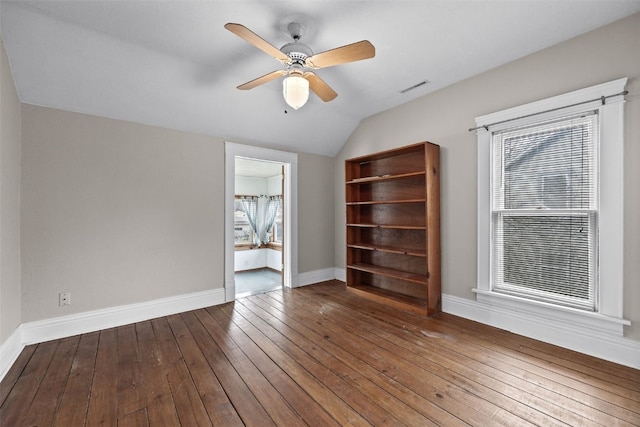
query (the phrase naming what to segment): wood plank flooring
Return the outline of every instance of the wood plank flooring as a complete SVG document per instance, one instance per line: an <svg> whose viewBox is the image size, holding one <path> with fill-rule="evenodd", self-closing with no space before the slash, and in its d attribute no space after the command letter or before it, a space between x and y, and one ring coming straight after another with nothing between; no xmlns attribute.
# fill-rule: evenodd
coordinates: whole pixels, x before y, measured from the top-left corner
<svg viewBox="0 0 640 427"><path fill-rule="evenodd" d="M26 347L0 385L0 426L187 426L206 425L239 426L298 425L329 426L350 425L473 426L640 426L640 371L621 366L445 314L431 320L373 303L348 293L341 282L332 281L287 291L276 291L240 299L231 303Z"/></svg>

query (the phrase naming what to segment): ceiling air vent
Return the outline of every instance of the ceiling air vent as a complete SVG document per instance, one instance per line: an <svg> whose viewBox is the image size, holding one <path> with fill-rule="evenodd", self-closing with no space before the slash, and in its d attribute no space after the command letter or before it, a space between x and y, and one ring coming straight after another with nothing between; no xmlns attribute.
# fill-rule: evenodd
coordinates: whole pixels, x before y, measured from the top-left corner
<svg viewBox="0 0 640 427"><path fill-rule="evenodd" d="M399 92L403 94L417 88L429 83L428 79L423 81L418 83L412 86L402 90Z"/></svg>

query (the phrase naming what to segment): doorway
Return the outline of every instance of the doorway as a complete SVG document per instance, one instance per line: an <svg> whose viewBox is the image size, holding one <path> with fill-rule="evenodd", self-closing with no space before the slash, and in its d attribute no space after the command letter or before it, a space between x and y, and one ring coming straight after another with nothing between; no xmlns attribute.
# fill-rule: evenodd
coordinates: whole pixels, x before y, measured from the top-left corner
<svg viewBox="0 0 640 427"><path fill-rule="evenodd" d="M275 163L282 167L284 174L284 179L282 185L282 196L285 201L282 213L283 218L282 265L281 282L283 286L288 288L297 286L298 275L297 238L297 154L227 142L225 146L225 269L224 273L226 301L233 301L236 297L236 268L235 243L236 239L235 226L236 167L236 158L253 161Z"/></svg>
<svg viewBox="0 0 640 427"><path fill-rule="evenodd" d="M236 298L252 295L282 288L282 267L284 263L284 252L289 249L284 247L284 209L288 201L284 199L284 167L283 163L252 159L235 156L234 244L234 277Z"/></svg>

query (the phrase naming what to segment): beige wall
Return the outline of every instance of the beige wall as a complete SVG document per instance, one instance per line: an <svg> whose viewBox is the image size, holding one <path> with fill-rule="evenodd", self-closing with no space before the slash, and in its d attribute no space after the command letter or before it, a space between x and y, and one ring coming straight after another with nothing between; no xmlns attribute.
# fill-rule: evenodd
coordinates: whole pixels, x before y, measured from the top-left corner
<svg viewBox="0 0 640 427"><path fill-rule="evenodd" d="M442 279L443 293L470 299L475 298L471 290L476 284L477 227L476 222L476 163L477 159L475 134L467 130L474 125L474 117L623 77L629 78L625 118L625 270L624 317L634 322L624 333L640 340L640 192L637 187L640 180L640 36L640 13L618 22L518 60L364 120L351 137L336 158L336 259L336 266L345 267L344 165L346 158L426 140L441 145Z"/></svg>
<svg viewBox="0 0 640 427"><path fill-rule="evenodd" d="M224 147L221 140L148 126L29 105L22 105L22 205L22 262L23 322L223 287L223 237ZM58 307L59 292L71 292L71 306Z"/></svg>
<svg viewBox="0 0 640 427"><path fill-rule="evenodd" d="M334 159L330 157L304 153L299 153L298 158L298 221L299 225L298 240L298 269L300 273L334 267L334 219L333 215L334 205Z"/></svg>
<svg viewBox="0 0 640 427"><path fill-rule="evenodd" d="M224 142L220 139L31 105L22 105L23 154L22 181L22 260L23 322L150 300L223 287L224 280ZM333 158L299 153L299 273L333 267ZM71 306L58 307L59 292L71 292Z"/></svg>
<svg viewBox="0 0 640 427"><path fill-rule="evenodd" d="M0 345L4 342L20 323L21 319L20 268L20 116L20 104L2 40L0 38Z"/></svg>

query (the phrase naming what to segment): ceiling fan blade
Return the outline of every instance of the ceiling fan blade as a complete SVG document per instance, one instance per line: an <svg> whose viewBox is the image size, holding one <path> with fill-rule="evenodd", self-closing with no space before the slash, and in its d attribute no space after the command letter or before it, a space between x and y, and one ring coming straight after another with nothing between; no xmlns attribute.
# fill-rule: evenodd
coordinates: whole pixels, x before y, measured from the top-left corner
<svg viewBox="0 0 640 427"><path fill-rule="evenodd" d="M358 61L371 58L375 56L375 47L367 40L361 41L316 54L310 57L306 58L306 65L312 68L324 68L345 63Z"/></svg>
<svg viewBox="0 0 640 427"><path fill-rule="evenodd" d="M228 30L264 52L283 63L289 63L290 59L287 55L241 24L233 23L227 23L224 27Z"/></svg>
<svg viewBox="0 0 640 427"><path fill-rule="evenodd" d="M287 70L277 70L272 72L245 83L237 87L237 89L244 90L248 90L256 87L263 84L287 74Z"/></svg>
<svg viewBox="0 0 640 427"><path fill-rule="evenodd" d="M303 75L304 78L309 81L309 85L311 90L320 98L325 102L331 101L337 97L337 93L325 82L318 76L312 72L305 72Z"/></svg>

